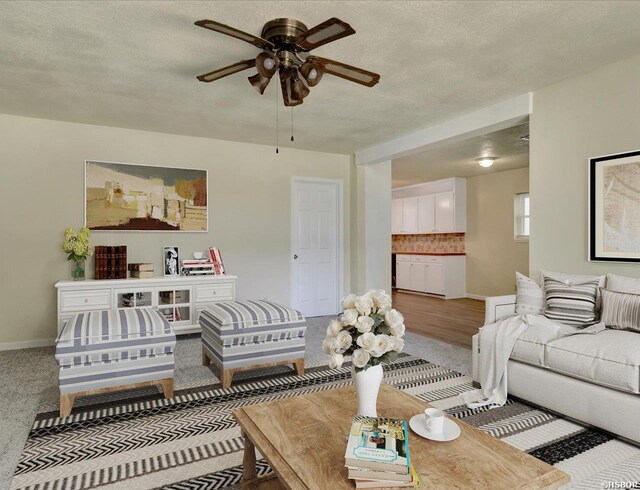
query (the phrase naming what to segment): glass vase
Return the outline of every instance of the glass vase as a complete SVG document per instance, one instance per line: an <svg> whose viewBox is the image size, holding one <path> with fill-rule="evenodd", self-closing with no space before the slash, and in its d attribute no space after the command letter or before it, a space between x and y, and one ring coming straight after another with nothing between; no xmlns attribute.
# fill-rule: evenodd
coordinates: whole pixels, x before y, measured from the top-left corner
<svg viewBox="0 0 640 490"><path fill-rule="evenodd" d="M85 278L85 260L83 259L79 261L74 260L74 267L72 271L72 276L73 280L84 280Z"/></svg>

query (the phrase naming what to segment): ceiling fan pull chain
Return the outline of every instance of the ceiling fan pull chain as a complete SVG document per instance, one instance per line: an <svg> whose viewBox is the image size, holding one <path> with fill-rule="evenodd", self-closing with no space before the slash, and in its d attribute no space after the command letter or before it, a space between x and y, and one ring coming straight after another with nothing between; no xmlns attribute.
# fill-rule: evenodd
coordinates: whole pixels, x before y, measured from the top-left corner
<svg viewBox="0 0 640 490"><path fill-rule="evenodd" d="M279 152L278 144L279 128L278 103L279 104L278 90L276 86L276 91L275 89L276 95L276 154L280 153Z"/></svg>
<svg viewBox="0 0 640 490"><path fill-rule="evenodd" d="M292 143L294 141L293 130L294 125L293 120L293 105L291 108L291 139Z"/></svg>

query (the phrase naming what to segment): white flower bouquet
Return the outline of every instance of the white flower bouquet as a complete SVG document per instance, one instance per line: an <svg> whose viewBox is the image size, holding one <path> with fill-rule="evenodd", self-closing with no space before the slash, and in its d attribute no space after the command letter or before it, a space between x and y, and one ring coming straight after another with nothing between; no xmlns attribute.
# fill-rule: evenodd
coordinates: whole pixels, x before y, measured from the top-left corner
<svg viewBox="0 0 640 490"><path fill-rule="evenodd" d="M331 320L327 329L327 335L322 344L323 352L330 356L330 368L337 368L341 367L346 357L351 356L354 369L358 372L383 363L389 363L396 359L404 346L405 325L403 315L396 310L391 308L391 297L382 290L371 290L361 296L350 294L341 300L342 314L336 319Z"/></svg>

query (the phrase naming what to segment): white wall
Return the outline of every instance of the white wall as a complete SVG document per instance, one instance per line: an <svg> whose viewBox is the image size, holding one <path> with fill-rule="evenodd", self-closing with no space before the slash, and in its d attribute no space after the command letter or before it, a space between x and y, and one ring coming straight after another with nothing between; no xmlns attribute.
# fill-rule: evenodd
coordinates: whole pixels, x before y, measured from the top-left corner
<svg viewBox="0 0 640 490"><path fill-rule="evenodd" d="M613 153L640 149L640 56L606 66L586 75L567 80L533 93L533 113L530 120L530 170L531 211L530 272L533 278L542 269L581 273L603 273L609 271L623 275L640 276L640 265L633 264L588 262L587 258L588 222L588 158Z"/></svg>
<svg viewBox="0 0 640 490"><path fill-rule="evenodd" d="M514 237L514 200L515 194L529 191L529 168L525 168L493 173L467 178L467 231L465 237L466 259L466 293L479 296L493 296L513 293L515 289L515 271L528 275L529 247L528 242L515 242Z"/></svg>
<svg viewBox="0 0 640 490"><path fill-rule="evenodd" d="M198 168L209 170L209 233L179 233L93 232L92 244L128 246L129 262L151 261L155 263L157 273L161 271L161 250L163 245L178 245L183 255L215 245L222 250L229 273L238 275L237 292L240 298L266 298L290 304L290 192L292 176L339 179L344 182L344 213L345 291L350 289L351 266L350 261L351 172L349 156L281 148L277 156L273 147L116 128L86 125L4 115L0 115L0 216L2 227L0 258L0 310L4 314L0 329L0 343L53 339L56 331L56 299L54 285L57 280L70 278L71 266L61 249L64 228L69 226L80 227L83 223L83 163L85 159Z"/></svg>
<svg viewBox="0 0 640 490"><path fill-rule="evenodd" d="M358 214L358 255L358 278L357 291L361 293L370 289L382 289L391 292L391 193L391 160L375 164L358 166L357 170Z"/></svg>

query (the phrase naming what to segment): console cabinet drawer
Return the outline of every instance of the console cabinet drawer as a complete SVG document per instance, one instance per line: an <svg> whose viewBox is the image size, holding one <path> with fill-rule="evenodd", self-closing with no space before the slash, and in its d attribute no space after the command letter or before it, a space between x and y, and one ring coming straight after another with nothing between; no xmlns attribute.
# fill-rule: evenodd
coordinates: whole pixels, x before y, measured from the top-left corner
<svg viewBox="0 0 640 490"><path fill-rule="evenodd" d="M224 284L197 285L195 290L196 294L195 301L198 303L233 300L234 296L233 291L233 284L229 283L222 283Z"/></svg>
<svg viewBox="0 0 640 490"><path fill-rule="evenodd" d="M61 312L83 311L90 310L111 309L111 294L110 290L95 290L91 291L83 291L61 292L60 297L61 302L60 309Z"/></svg>

